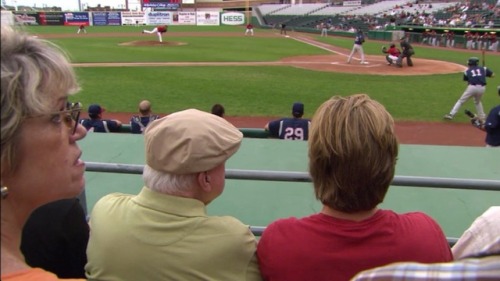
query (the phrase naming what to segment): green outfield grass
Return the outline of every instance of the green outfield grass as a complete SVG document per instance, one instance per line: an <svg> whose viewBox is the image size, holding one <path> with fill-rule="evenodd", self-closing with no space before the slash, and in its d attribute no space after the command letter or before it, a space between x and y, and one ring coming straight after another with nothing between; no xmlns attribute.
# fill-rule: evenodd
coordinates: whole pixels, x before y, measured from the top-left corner
<svg viewBox="0 0 500 281"><path fill-rule="evenodd" d="M138 101L150 98L157 113L167 113L192 107L208 111L213 103L224 103L227 115L280 116L289 114L291 104L295 101L303 101L306 106L306 116L311 117L318 105L333 95L347 95L355 93L367 93L373 98L383 103L397 120L413 120L442 122L441 117L449 111L467 86L462 80L462 73L421 76L399 76L359 75L313 71L283 66L185 66L181 67L93 67L76 69L83 90L73 98L86 104L100 103L111 112L135 112ZM51 39L69 53L72 62L158 62L162 61L179 62L217 62L274 61L284 57L309 54L329 54L329 52L297 41L281 37L244 37L244 27L225 26L214 27L171 26L165 37L166 41L183 42L187 45L163 47L128 47L118 45L123 42L138 40L156 40L155 36L139 34L144 27L88 27L88 33L115 33L113 37L93 37L82 35L77 38L63 38ZM471 56L480 56L479 52L474 53L458 50L427 48L415 44L417 58L441 60L462 64ZM500 79L499 75L489 80L483 104L487 112L500 101L495 91ZM32 34L76 33L76 27L26 27ZM215 31L238 32L242 35L216 37L198 36L189 37L176 32L211 32ZM352 38L335 37L321 38L318 33L317 39L322 42L350 49L352 45ZM500 72L500 55L486 52L486 63L493 71ZM364 46L366 54L379 55L382 42L368 40ZM455 122L468 122L466 115L458 115ZM470 100L462 109L475 109ZM266 29L255 29L256 33L277 31ZM130 32L137 32L137 36L131 36ZM118 33L124 33L123 38Z"/></svg>

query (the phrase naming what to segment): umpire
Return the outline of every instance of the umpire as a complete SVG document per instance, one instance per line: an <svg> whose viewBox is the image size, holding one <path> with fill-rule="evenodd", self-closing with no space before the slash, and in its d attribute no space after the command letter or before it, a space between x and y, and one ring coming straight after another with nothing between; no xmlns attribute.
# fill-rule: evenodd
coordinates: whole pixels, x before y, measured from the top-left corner
<svg viewBox="0 0 500 281"><path fill-rule="evenodd" d="M405 57L407 60L407 64L409 67L413 67L413 63L411 58L415 53L413 48L404 35L400 40L401 54L400 54L396 64L398 67L402 67L402 62Z"/></svg>

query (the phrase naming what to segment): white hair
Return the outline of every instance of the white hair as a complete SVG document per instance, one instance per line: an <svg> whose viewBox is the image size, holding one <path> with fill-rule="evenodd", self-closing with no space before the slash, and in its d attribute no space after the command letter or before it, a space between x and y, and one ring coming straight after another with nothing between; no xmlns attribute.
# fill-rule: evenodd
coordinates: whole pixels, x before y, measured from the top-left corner
<svg viewBox="0 0 500 281"><path fill-rule="evenodd" d="M146 186L151 189L160 193L175 195L184 195L191 192L195 188L197 178L197 174L185 174L187 175L172 174L159 171L156 170L147 165L145 165L143 173L143 179Z"/></svg>

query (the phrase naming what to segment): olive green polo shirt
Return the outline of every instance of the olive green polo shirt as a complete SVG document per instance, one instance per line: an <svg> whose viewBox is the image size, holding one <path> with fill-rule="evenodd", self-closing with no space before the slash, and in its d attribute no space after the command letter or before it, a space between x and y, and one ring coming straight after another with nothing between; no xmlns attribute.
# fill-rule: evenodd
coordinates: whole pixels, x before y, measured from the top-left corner
<svg viewBox="0 0 500 281"><path fill-rule="evenodd" d="M162 194L143 187L138 196L116 193L105 196L97 202L92 212L90 221L91 233L87 250L88 262L85 268L88 280L128 280L132 281L187 280L261 280L256 257L256 241L248 226L243 224L235 218L228 216L207 216L205 204L198 200Z"/></svg>

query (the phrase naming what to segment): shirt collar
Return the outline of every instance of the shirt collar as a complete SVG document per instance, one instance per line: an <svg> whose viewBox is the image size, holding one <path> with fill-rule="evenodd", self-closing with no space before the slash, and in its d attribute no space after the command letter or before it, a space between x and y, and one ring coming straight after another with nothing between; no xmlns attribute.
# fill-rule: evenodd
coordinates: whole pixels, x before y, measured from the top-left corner
<svg viewBox="0 0 500 281"><path fill-rule="evenodd" d="M195 199L177 196L170 195L154 191L149 188L144 186L138 195L134 197L133 201L140 205L162 212L180 216L191 217L207 216L206 207L204 203L200 201Z"/></svg>

